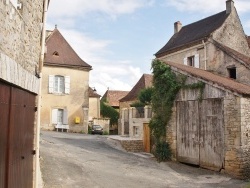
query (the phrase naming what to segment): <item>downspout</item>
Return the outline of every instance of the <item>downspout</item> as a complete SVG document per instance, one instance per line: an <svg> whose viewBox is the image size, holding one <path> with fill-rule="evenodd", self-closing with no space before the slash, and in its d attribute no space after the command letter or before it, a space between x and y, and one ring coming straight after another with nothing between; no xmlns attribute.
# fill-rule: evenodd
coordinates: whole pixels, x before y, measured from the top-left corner
<svg viewBox="0 0 250 188"><path fill-rule="evenodd" d="M207 70L207 56L206 49L206 45L203 39L202 41L204 48L204 69Z"/></svg>
<svg viewBox="0 0 250 188"><path fill-rule="evenodd" d="M39 178L40 171L39 173L40 168L40 164L39 160L40 152L39 153L40 147L39 148L40 140L40 128L41 110L41 98L42 92L41 94L42 88L42 71L44 58L45 48L45 38L46 32L45 27L47 16L48 4L48 0L44 0L43 19L42 33L41 38L42 36L41 43L41 51L39 63L39 88L37 106L37 118L36 137L36 168L35 173L36 171L35 184L35 188L38 188L38 181L40 177Z"/></svg>

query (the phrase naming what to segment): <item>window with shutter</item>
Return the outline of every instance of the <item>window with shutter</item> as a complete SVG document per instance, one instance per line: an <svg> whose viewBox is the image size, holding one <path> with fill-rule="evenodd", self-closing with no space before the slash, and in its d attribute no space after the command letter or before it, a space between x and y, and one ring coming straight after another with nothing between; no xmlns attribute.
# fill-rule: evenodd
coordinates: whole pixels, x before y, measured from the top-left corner
<svg viewBox="0 0 250 188"><path fill-rule="evenodd" d="M49 75L49 93L53 93L54 91L54 76L53 75Z"/></svg>
<svg viewBox="0 0 250 188"><path fill-rule="evenodd" d="M63 124L66 125L68 124L68 113L67 109L64 109L63 112Z"/></svg>
<svg viewBox="0 0 250 188"><path fill-rule="evenodd" d="M184 58L184 65L187 65L187 58Z"/></svg>
<svg viewBox="0 0 250 188"><path fill-rule="evenodd" d="M194 66L195 68L199 68L200 67L199 64L199 54L196 54L194 57Z"/></svg>
<svg viewBox="0 0 250 188"><path fill-rule="evenodd" d="M57 124L58 120L57 122L57 115L58 109L52 109L52 115L51 120L52 118L52 124Z"/></svg>
<svg viewBox="0 0 250 188"><path fill-rule="evenodd" d="M70 94L70 76L66 76L64 77L65 81L65 94Z"/></svg>
<svg viewBox="0 0 250 188"><path fill-rule="evenodd" d="M55 77L54 75L54 93L64 93L65 89L65 81L63 76L56 75Z"/></svg>

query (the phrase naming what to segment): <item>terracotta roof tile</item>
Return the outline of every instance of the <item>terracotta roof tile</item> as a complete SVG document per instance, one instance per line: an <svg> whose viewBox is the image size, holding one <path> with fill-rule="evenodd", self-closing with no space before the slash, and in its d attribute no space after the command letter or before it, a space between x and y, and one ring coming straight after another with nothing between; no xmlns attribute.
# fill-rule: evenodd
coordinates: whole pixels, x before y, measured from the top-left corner
<svg viewBox="0 0 250 188"><path fill-rule="evenodd" d="M103 100L105 99L109 105L115 107L119 107L119 100L128 94L129 91L125 91L111 90L107 90L103 96L102 99Z"/></svg>
<svg viewBox="0 0 250 188"><path fill-rule="evenodd" d="M250 86L237 82L235 80L217 75L207 71L189 66L184 65L171 62L164 62L173 68L178 70L183 71L195 77L197 77L202 79L205 81L215 83L219 86L220 86L233 92L235 92L239 94L245 95L250 97Z"/></svg>
<svg viewBox="0 0 250 188"><path fill-rule="evenodd" d="M88 91L89 93L89 97L95 98L99 98L102 96L98 94L97 95L96 91L94 91L90 86Z"/></svg>
<svg viewBox="0 0 250 188"><path fill-rule="evenodd" d="M185 45L195 42L200 41L210 36L210 34L220 27L224 22L228 16L229 15L225 13L227 12L225 11L219 13L206 18L190 24L185 26L177 33L172 36L165 46L160 49L155 55L156 57L160 57L164 55L167 52Z"/></svg>
<svg viewBox="0 0 250 188"><path fill-rule="evenodd" d="M247 36L247 40L249 48L250 48L250 36Z"/></svg>
<svg viewBox="0 0 250 188"><path fill-rule="evenodd" d="M120 100L120 102L131 101L137 100L137 97L140 91L145 88L150 87L152 86L153 76L149 74L143 74L142 76L136 84L128 94Z"/></svg>
<svg viewBox="0 0 250 188"><path fill-rule="evenodd" d="M78 68L82 68L86 69L91 70L92 67L81 59L72 48L59 31L58 29L54 29L54 31L50 34L46 40L47 52L45 56L44 64L47 65L52 66L50 65L57 66L67 67Z"/></svg>

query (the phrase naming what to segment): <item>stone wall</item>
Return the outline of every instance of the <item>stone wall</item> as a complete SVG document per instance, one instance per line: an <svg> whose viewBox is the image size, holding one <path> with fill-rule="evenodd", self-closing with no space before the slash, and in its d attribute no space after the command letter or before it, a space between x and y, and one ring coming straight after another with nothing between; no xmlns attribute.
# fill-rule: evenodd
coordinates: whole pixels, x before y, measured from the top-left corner
<svg viewBox="0 0 250 188"><path fill-rule="evenodd" d="M249 66L247 67L232 57L222 51L211 43L208 46L209 49L208 54L208 59L207 70L214 72L221 75L225 77L229 77L229 74L227 68L231 67L235 67L236 69L236 80L240 82L245 84L250 85L250 71Z"/></svg>
<svg viewBox="0 0 250 188"><path fill-rule="evenodd" d="M6 81L14 84L32 92L36 93L38 92L39 84L38 78L35 77L36 69L38 69L38 65L40 56L40 52L41 26L42 20L43 2L39 0L29 1L19 1L23 4L21 9L16 9L9 0L0 0L0 20L1 24L0 31L0 45L1 65L0 78Z"/></svg>
<svg viewBox="0 0 250 188"><path fill-rule="evenodd" d="M217 31L213 33L213 39L229 47L246 55L249 55L250 53L250 52L245 34L242 26L239 17L235 8L233 8L232 11L222 26Z"/></svg>
<svg viewBox="0 0 250 188"><path fill-rule="evenodd" d="M122 140L120 141L122 146L126 151L131 152L143 152L143 141L141 140Z"/></svg>

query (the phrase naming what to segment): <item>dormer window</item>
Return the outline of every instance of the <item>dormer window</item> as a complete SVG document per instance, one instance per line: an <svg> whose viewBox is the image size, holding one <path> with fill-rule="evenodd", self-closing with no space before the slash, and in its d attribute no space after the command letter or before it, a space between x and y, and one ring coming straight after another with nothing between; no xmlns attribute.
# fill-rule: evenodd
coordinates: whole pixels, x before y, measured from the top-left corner
<svg viewBox="0 0 250 188"><path fill-rule="evenodd" d="M231 68L227 68L228 72L228 74L229 78L236 79L236 67L229 67Z"/></svg>
<svg viewBox="0 0 250 188"><path fill-rule="evenodd" d="M53 54L53 55L58 56L59 56L59 54L56 50Z"/></svg>

